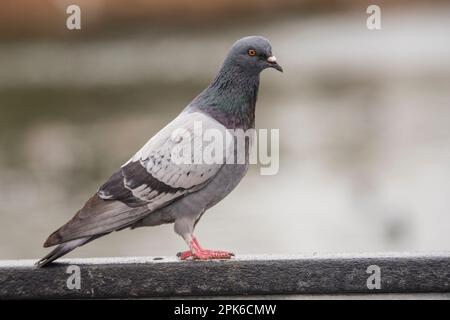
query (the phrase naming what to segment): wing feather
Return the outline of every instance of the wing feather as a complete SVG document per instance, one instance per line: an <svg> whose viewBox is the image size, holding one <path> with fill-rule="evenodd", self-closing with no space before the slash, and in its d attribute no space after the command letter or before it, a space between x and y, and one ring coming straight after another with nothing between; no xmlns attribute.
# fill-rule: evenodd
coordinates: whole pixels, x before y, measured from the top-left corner
<svg viewBox="0 0 450 320"><path fill-rule="evenodd" d="M45 247L84 237L105 233L124 228L143 218L155 210L165 206L188 194L199 190L209 183L222 167L227 158L232 154L234 143L227 129L217 121L199 112L193 113L183 113L165 127L152 138L127 162L115 173L111 177L71 220L55 232L46 240ZM194 162L196 154L203 152L203 146L195 143L195 139L202 139L203 131L213 129L220 133L224 139L222 143L223 163ZM181 163L173 159L173 151L175 147L179 150L191 150L190 163Z"/></svg>

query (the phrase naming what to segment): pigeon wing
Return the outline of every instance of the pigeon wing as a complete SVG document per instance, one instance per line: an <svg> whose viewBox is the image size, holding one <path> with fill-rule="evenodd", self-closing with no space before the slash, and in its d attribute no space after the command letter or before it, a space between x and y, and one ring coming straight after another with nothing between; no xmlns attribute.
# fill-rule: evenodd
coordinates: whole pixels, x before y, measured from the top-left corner
<svg viewBox="0 0 450 320"><path fill-rule="evenodd" d="M181 114L153 137L126 163L115 173L111 177L72 219L50 236L45 245L49 246L84 237L107 233L124 228L143 218L155 210L165 206L190 193L197 191L210 182L219 171L228 158L233 155L234 141L230 132L221 124L203 113L196 112ZM214 154L214 160L203 158L203 150L212 150L208 155ZM213 137L206 146L203 140L204 134Z"/></svg>
<svg viewBox="0 0 450 320"><path fill-rule="evenodd" d="M202 113L183 113L151 139L126 163L98 191L99 196L104 199L113 199L121 201L132 207L139 206L146 204L150 209L158 207L176 197L199 190L214 177L229 157L233 155L233 136L223 125ZM208 142L204 142L203 137L211 137ZM204 151L211 151L204 155Z"/></svg>

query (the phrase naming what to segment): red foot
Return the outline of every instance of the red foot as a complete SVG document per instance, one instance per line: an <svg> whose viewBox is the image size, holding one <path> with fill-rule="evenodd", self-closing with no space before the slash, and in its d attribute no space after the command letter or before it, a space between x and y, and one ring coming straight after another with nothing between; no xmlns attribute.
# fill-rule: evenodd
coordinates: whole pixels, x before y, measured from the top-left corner
<svg viewBox="0 0 450 320"><path fill-rule="evenodd" d="M176 255L178 256L180 260L185 260L192 256L192 255L191 251L182 251L184 252L180 252Z"/></svg>
<svg viewBox="0 0 450 320"><path fill-rule="evenodd" d="M230 259L234 254L230 252L224 251L203 249L200 245L197 239L194 236L190 244L191 251L186 251L182 252L177 255L181 260L185 260L189 258L201 260L218 259Z"/></svg>

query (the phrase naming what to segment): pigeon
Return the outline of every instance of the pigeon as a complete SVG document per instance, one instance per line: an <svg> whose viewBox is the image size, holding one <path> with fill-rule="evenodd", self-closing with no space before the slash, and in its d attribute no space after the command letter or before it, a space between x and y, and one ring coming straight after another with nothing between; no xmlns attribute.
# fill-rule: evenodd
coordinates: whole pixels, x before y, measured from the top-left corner
<svg viewBox="0 0 450 320"><path fill-rule="evenodd" d="M241 162L234 161L219 161L213 163L197 161L186 162L174 161L173 152L175 147L192 147L192 141L181 136L174 138L174 131L195 135L195 125L201 123L203 131L211 128L223 134L238 129L247 130L255 128L255 107L259 88L260 72L267 68L272 68L284 72L272 52L270 43L266 38L259 36L249 36L236 41L230 49L218 73L209 86L190 102L178 116L149 140L136 154L113 174L69 221L50 235L44 243L44 247L57 247L35 264L39 267L43 267L78 247L86 244L98 238L119 230L173 223L175 232L182 237L187 244L189 250L177 254L181 260L229 259L235 254L225 251L204 249L193 233L198 222L205 212L224 198L234 189L245 175L249 166L248 156L252 141L245 145L245 160ZM238 157L233 143L223 146L223 156L225 160Z"/></svg>

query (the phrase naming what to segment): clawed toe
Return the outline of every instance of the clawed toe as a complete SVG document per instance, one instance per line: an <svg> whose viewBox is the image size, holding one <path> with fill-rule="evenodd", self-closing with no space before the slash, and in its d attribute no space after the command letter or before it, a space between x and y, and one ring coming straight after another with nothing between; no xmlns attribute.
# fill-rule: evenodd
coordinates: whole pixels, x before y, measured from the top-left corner
<svg viewBox="0 0 450 320"><path fill-rule="evenodd" d="M231 259L231 257L235 256L235 254L231 252L223 251L207 250L204 250L200 251L194 252L188 251L180 252L176 255L181 260L186 260L190 258L194 260L202 260L223 259Z"/></svg>
<svg viewBox="0 0 450 320"><path fill-rule="evenodd" d="M191 250L189 251L179 252L177 255L181 261L190 258L197 260L223 259L231 259L232 256L235 256L234 253L226 251L218 250L213 250L203 249L200 245L198 241L194 236L190 242L190 246Z"/></svg>
<svg viewBox="0 0 450 320"><path fill-rule="evenodd" d="M192 255L191 251L182 251L184 252L179 252L177 253L177 257L181 260L185 260L191 257L192 257Z"/></svg>

